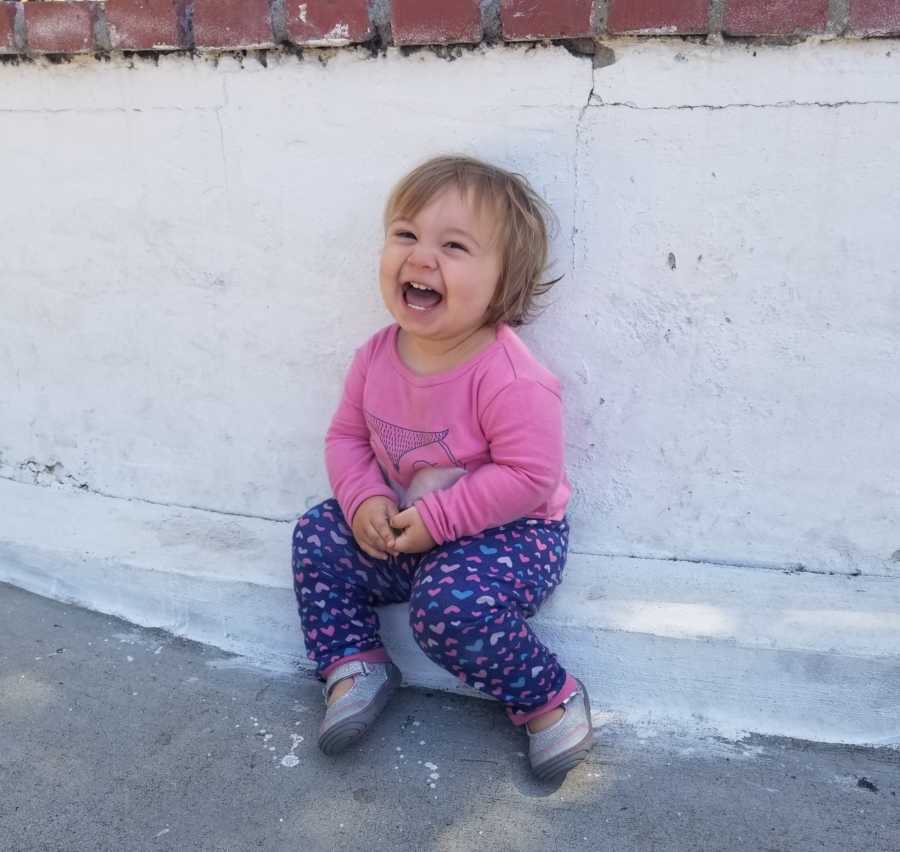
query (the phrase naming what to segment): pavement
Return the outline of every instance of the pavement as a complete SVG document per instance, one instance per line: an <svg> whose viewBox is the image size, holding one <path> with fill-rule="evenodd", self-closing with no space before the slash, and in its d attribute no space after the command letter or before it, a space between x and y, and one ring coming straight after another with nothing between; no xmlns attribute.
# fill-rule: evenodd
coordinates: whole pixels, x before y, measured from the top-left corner
<svg viewBox="0 0 900 852"><path fill-rule="evenodd" d="M659 725L629 726L613 719L597 728L598 743L589 760L560 783L539 783L529 775L525 735L510 726L497 705L476 698L408 689L399 692L366 741L335 759L326 758L315 746L322 701L320 684L305 672L273 672L218 650L0 584L0 848L5 852L48 850L280 850L416 850L547 850L804 852L808 850L900 852L900 750L851 747L748 735L738 741Z"/></svg>

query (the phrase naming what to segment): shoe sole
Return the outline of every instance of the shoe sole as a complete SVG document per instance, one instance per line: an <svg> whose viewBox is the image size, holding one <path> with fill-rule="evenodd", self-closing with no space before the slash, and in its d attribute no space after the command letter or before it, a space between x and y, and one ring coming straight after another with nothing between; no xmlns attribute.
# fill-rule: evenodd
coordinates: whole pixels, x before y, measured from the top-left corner
<svg viewBox="0 0 900 852"><path fill-rule="evenodd" d="M534 775L541 781L549 780L566 774L586 759L591 751L594 741L592 727L583 739L574 746L533 768ZM590 703L586 688L581 683L585 706L585 713L590 725Z"/></svg>
<svg viewBox="0 0 900 852"><path fill-rule="evenodd" d="M399 685L400 676L396 669L389 674L388 682L382 687L368 706L354 715L335 723L319 736L318 747L326 755L333 756L342 752L363 738L372 726Z"/></svg>

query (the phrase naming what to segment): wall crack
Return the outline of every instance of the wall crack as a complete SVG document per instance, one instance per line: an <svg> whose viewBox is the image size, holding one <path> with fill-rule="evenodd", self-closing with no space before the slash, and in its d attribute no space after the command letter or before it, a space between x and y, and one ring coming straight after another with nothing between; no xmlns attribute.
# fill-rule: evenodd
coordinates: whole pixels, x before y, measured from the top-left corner
<svg viewBox="0 0 900 852"><path fill-rule="evenodd" d="M594 97L596 84L595 75L596 67L591 68L591 85L585 103L580 109L575 127L573 178L572 218L570 237L571 256L570 271L571 279L575 280L576 256L577 249L576 240L578 232L578 203L580 191L580 154L582 142L582 128L584 119Z"/></svg>
<svg viewBox="0 0 900 852"><path fill-rule="evenodd" d="M835 109L847 106L895 106L900 105L900 101L883 100L822 102L816 101L784 101L760 104L748 103L718 104L692 104L657 106L641 106L631 101L606 101L599 98L594 102L587 104L582 113L589 107L594 108L616 107L642 111L708 110L713 111L733 109L779 109L799 107L813 107Z"/></svg>

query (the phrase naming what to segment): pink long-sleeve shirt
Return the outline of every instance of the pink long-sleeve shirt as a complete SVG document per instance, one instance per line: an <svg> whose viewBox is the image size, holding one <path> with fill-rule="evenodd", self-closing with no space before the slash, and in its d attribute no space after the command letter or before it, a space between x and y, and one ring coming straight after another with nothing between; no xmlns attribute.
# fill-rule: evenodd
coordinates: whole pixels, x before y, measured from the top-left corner
<svg viewBox="0 0 900 852"><path fill-rule="evenodd" d="M356 354L347 377L343 396L326 435L326 464L334 493L348 522L364 500L379 494L398 501L398 495L426 490L416 486L423 478L453 483L416 498L414 502L434 540L440 544L524 517L552 520L562 519L572 490L565 474L562 405L559 380L538 362L511 328L501 324L494 342L461 365L441 373L421 376L405 366L397 351L398 325L392 325L376 333Z"/></svg>

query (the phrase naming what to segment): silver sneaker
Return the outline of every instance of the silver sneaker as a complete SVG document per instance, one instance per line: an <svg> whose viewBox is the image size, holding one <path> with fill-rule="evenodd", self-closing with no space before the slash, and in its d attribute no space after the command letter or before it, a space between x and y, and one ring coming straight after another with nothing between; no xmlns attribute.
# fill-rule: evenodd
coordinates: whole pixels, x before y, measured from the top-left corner
<svg viewBox="0 0 900 852"><path fill-rule="evenodd" d="M336 667L329 675L323 692L327 697L338 682L348 677L354 677L354 683L347 693L326 707L326 712L319 729L318 746L328 756L334 755L344 750L364 736L372 725L401 681L400 672L393 663L379 663L354 660Z"/></svg>
<svg viewBox="0 0 900 852"><path fill-rule="evenodd" d="M578 680L578 690L563 702L565 710L564 715L551 726L534 734L526 728L530 742L529 757L532 770L538 779L545 780L564 774L586 759L593 745L593 736L589 698L585 686Z"/></svg>

